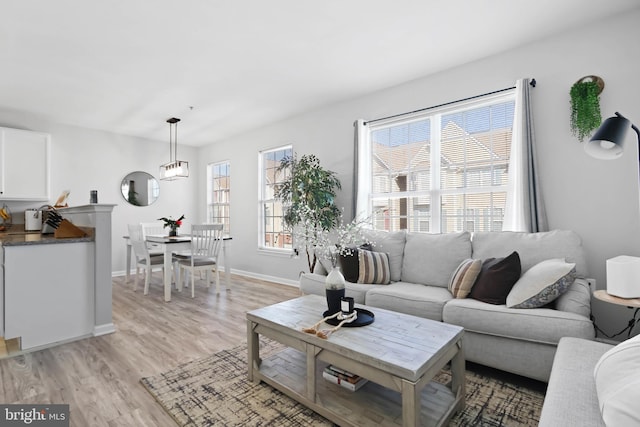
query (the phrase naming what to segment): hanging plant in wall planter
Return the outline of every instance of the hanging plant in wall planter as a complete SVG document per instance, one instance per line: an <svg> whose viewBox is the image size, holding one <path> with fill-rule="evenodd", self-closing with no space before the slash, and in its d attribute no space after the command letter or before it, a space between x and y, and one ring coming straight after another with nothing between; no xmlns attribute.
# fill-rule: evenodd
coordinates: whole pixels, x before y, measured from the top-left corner
<svg viewBox="0 0 640 427"><path fill-rule="evenodd" d="M570 122L572 133L582 142L584 138L589 136L591 132L599 127L602 121L599 102L599 96L604 88L604 82L599 76L585 76L572 85L570 92L571 104L571 117Z"/></svg>

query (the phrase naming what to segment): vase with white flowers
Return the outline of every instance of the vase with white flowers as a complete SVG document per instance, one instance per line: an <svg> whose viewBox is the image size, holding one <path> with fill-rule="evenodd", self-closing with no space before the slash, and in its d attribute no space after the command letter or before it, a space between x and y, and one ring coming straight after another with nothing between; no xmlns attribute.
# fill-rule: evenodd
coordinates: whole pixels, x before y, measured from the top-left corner
<svg viewBox="0 0 640 427"><path fill-rule="evenodd" d="M330 230L319 229L313 227L313 221L307 221L304 209L300 213L301 221L292 231L294 246L294 252L297 256L301 249L308 252L311 247L314 258L329 261L331 267L325 279L325 291L329 315L333 314L340 310L341 298L345 296L345 279L339 265L339 257L356 256L354 248L365 244L374 245L365 234L365 226L370 223L366 220L357 219L344 223L342 212L338 220L338 225Z"/></svg>

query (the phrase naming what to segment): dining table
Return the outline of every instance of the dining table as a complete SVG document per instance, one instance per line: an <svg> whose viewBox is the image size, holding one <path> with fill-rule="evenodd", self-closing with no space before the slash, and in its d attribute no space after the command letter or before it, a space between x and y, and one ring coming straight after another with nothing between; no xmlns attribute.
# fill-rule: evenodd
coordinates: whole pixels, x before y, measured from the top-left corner
<svg viewBox="0 0 640 427"><path fill-rule="evenodd" d="M160 249L164 255L164 274L163 278L164 292L164 298L165 302L171 302L172 253L177 251L188 250L191 248L191 236L187 235L172 236L162 235L150 235L145 236L145 241L152 244ZM227 243L233 239L229 236L224 236L222 244L222 252L224 263L223 263L226 285L230 287L230 265L227 250ZM130 241L128 236L123 236L126 240L127 244L125 283L129 281L132 253Z"/></svg>

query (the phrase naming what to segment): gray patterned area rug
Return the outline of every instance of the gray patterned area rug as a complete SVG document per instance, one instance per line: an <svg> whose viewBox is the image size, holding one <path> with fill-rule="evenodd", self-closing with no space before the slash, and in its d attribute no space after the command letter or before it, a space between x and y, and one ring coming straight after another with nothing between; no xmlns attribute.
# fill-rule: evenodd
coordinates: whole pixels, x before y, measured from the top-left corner
<svg viewBox="0 0 640 427"><path fill-rule="evenodd" d="M333 424L282 393L263 383L257 385L247 381L247 349L245 344L232 349L219 352L203 359L189 362L169 371L153 377L142 378L141 382L154 397L180 426L274 426L283 427L306 426L332 426ZM450 426L481 426L485 427L514 426L537 426L544 396L539 385L516 384L511 377L502 378L498 375L487 375L481 371L466 370L466 408L452 419ZM279 345L261 340L261 357L280 349ZM434 380L445 383L450 377L448 371L441 371Z"/></svg>

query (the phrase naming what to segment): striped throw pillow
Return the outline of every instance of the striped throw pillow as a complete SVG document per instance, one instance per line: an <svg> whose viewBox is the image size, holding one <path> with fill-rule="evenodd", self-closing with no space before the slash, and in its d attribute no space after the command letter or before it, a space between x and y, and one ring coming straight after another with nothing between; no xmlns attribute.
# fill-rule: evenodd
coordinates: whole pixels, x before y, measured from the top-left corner
<svg viewBox="0 0 640 427"><path fill-rule="evenodd" d="M449 290L455 298L466 298L470 292L473 285L482 268L482 260L465 259L452 274L448 287Z"/></svg>
<svg viewBox="0 0 640 427"><path fill-rule="evenodd" d="M359 274L357 283L368 284L388 284L390 281L389 257L387 253L370 251L362 249L358 249L359 265Z"/></svg>

